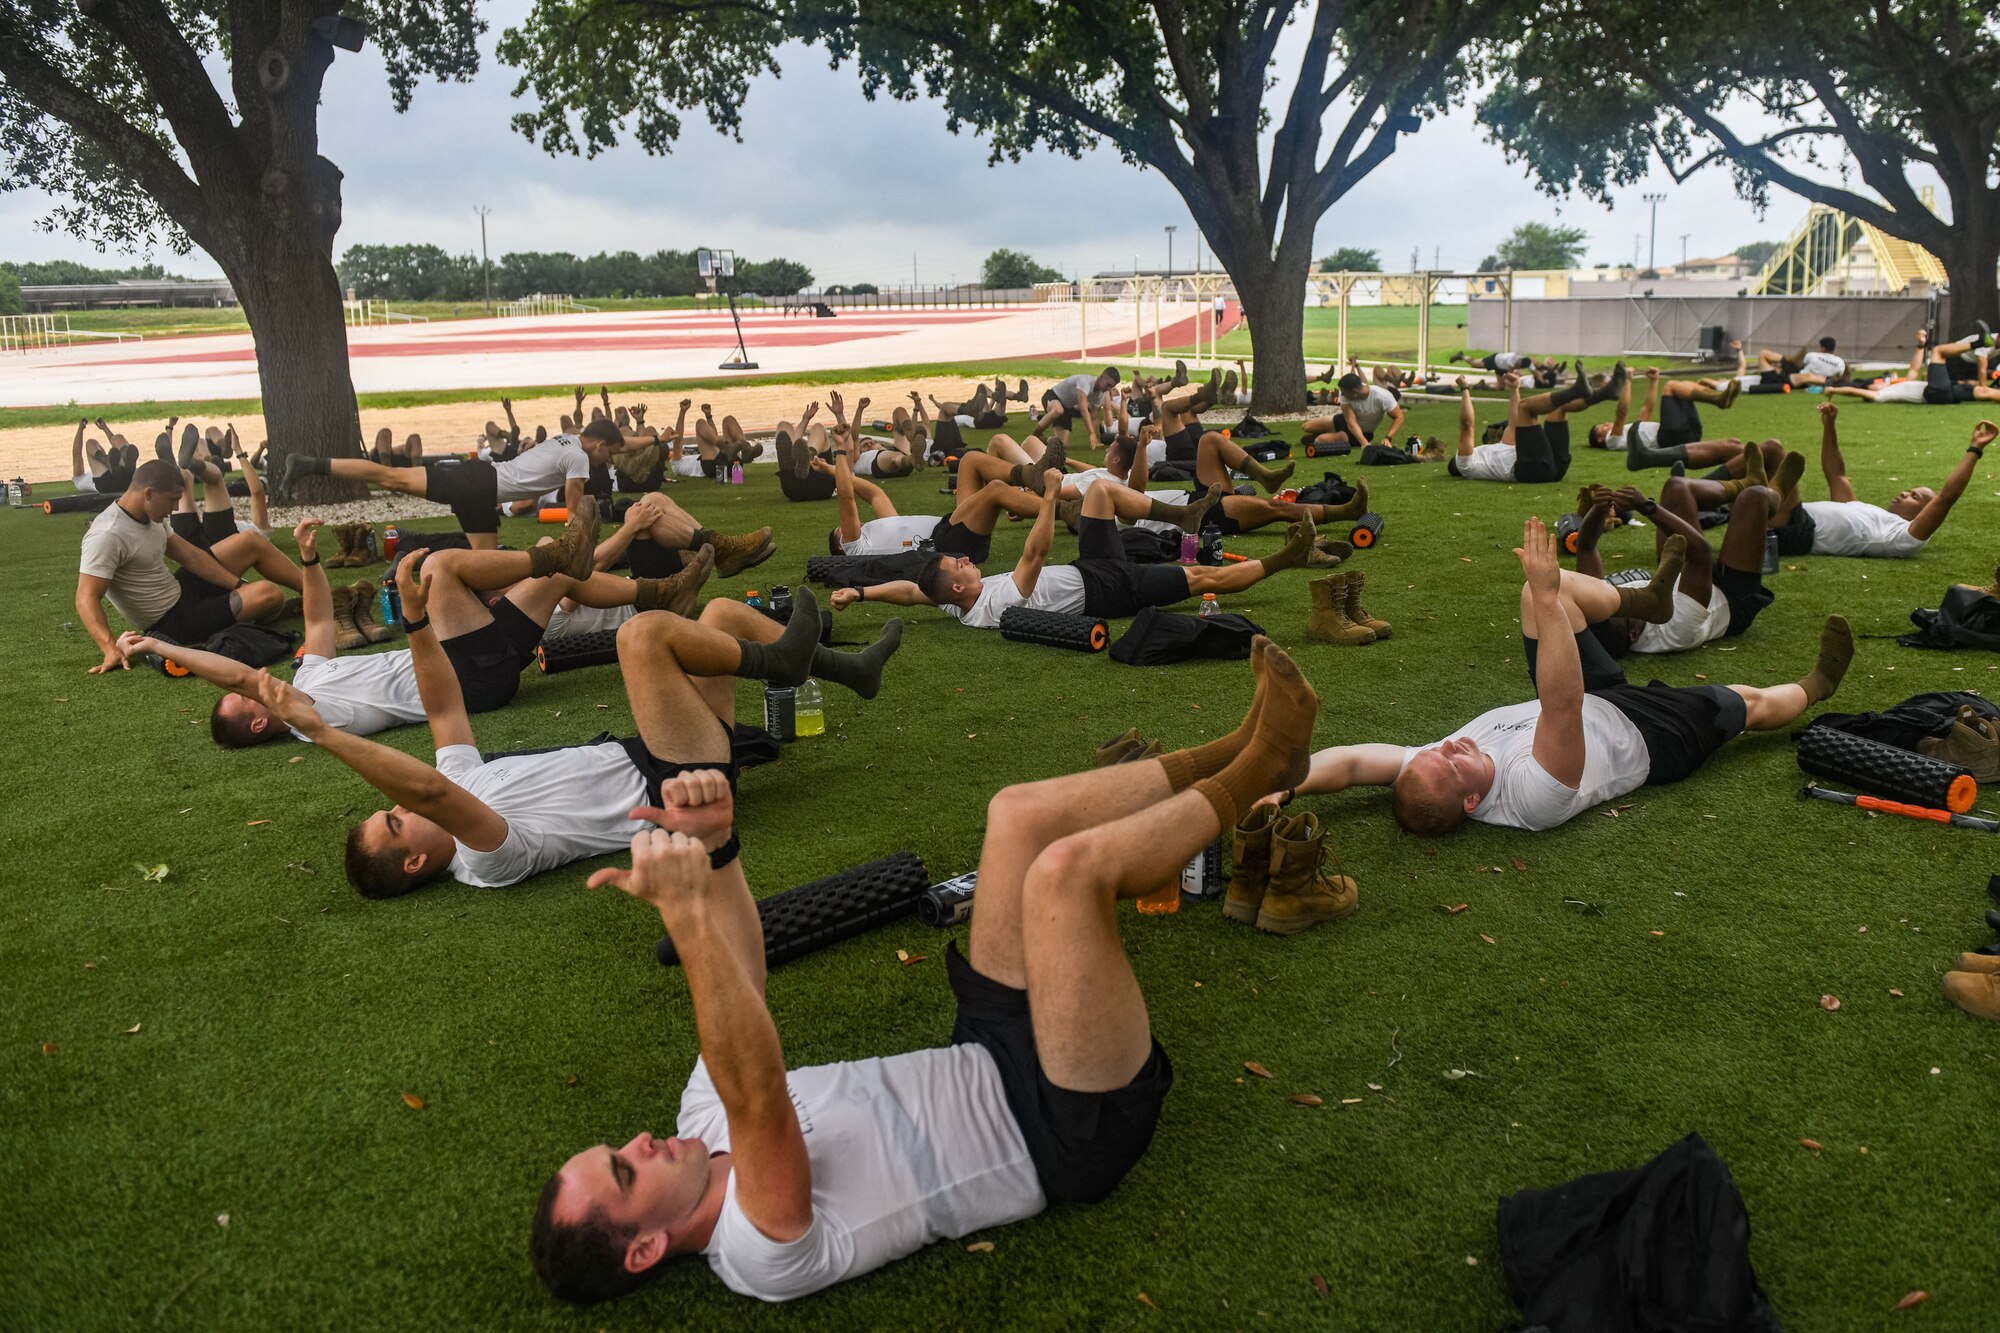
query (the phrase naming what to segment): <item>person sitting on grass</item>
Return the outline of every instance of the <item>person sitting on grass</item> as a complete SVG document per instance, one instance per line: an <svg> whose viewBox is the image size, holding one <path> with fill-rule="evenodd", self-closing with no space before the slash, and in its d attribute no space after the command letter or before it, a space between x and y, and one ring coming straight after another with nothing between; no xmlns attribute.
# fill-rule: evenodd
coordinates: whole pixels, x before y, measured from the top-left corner
<svg viewBox="0 0 2000 1333"><path fill-rule="evenodd" d="M1996 424L1982 419L1974 428L1968 445L1939 490L1919 486L1901 491L1884 507L1859 500L1847 472L1837 436L1838 405L1828 400L1818 406L1823 426L1820 458L1830 499L1795 504L1776 530L1781 554L1792 556L1820 555L1877 558L1911 558L1921 553L1967 488L1986 447L1996 438Z"/></svg>
<svg viewBox="0 0 2000 1333"><path fill-rule="evenodd" d="M1775 597L1761 582L1770 519L1780 506L1780 497L1795 490L1805 464L1801 455L1787 454L1776 477L1766 485L1761 465L1746 479L1717 484L1670 478L1655 502L1634 488L1586 487L1578 499L1582 522L1575 553L1577 574L1602 578L1605 572L1597 541L1614 508L1641 513L1655 525L1656 560L1664 559L1667 544L1679 536L1687 556L1675 586L1672 616L1663 624L1630 617L1615 617L1593 624L1593 631L1614 658L1629 652L1655 654L1688 651L1720 638L1741 636ZM1719 485L1718 501L1729 508L1720 555L1712 550L1699 521L1698 487ZM1744 446L1750 456L1757 457L1756 446Z"/></svg>
<svg viewBox="0 0 2000 1333"><path fill-rule="evenodd" d="M401 751L331 728L303 691L262 671L257 682L258 699L277 719L343 762L396 804L355 824L346 843L346 872L355 889L369 899L401 896L444 874L472 887L505 887L566 863L623 849L644 825L632 811L659 804L659 785L692 768L720 770L733 786L732 732L736 677L797 685L813 674L870 698L879 690L883 665L900 642L901 622L892 620L872 647L856 653L837 653L818 647L819 613L810 589L799 588L787 627L729 598L710 602L699 622L656 611L635 616L618 628L619 663L640 735L623 741L606 738L553 749L481 759L457 679L426 615L425 579L410 578L404 606L412 662L436 747L436 768Z"/></svg>
<svg viewBox="0 0 2000 1333"><path fill-rule="evenodd" d="M182 644L200 644L231 624L272 620L285 606L283 589L299 590L303 579L297 566L261 534L240 532L217 469L204 461L197 464L206 478L203 512L193 522L198 541L182 535L170 522L188 489L182 471L172 462L156 458L139 465L127 490L92 521L83 538L75 603L79 620L103 654L91 675L131 666L112 633L102 605L105 598L131 624L149 635ZM242 575L254 568L264 581L247 583ZM179 568L169 572L168 559Z"/></svg>
<svg viewBox="0 0 2000 1333"><path fill-rule="evenodd" d="M419 467L389 467L361 458L322 459L292 453L285 456L272 491L281 503L290 503L297 483L306 476L327 476L362 481L371 488L424 498L450 507L474 549L498 549L499 504L535 498L560 487L565 506L575 512L586 490L593 464L609 466L615 454L627 447L624 435L609 418L585 424L579 435L559 435L526 449L508 461L493 464L477 460L423 459Z"/></svg>
<svg viewBox="0 0 2000 1333"><path fill-rule="evenodd" d="M962 555L938 554L926 561L915 581L898 580L866 588L837 588L830 599L836 611L862 601L934 606L970 628L998 629L1003 612L1013 606L1107 618L1131 617L1147 606L1165 607L1208 592L1221 595L1242 591L1281 569L1304 567L1312 555L1315 533L1310 518L1294 524L1284 547L1270 556L1217 567L1132 564L1119 537L1111 486L1092 486L1084 498L1078 525L1078 560L1070 564L1048 564L1061 488L1059 475L1051 470L1045 480L1040 508L1017 564L1008 577L984 580L976 562Z"/></svg>
<svg viewBox="0 0 2000 1333"><path fill-rule="evenodd" d="M1703 426L1696 403L1707 403L1725 410L1733 406L1742 388L1735 380L1719 390L1703 382L1664 380L1657 366L1642 371L1650 386L1638 420L1632 423L1622 435L1605 428L1593 427L1590 436L1591 447L1626 451L1626 465L1629 471L1689 462L1689 450L1703 442Z"/></svg>
<svg viewBox="0 0 2000 1333"><path fill-rule="evenodd" d="M1148 422L1136 439L1121 439L1107 448L1102 465L1089 468L1079 461L1070 460L1057 517L1074 529L1082 511L1083 496L1100 480L1121 486L1144 496L1173 505L1200 499L1208 491L1220 495L1220 505L1202 521L1226 536L1238 535L1280 522L1289 524L1310 517L1317 526L1359 518L1369 509L1366 483L1360 484L1351 500L1342 504L1307 504L1278 498L1233 494L1230 458L1233 450L1238 462L1274 492L1293 472L1293 464L1270 470L1215 431L1202 435L1196 461L1194 488L1150 485L1149 447L1158 428ZM1113 501L1119 521L1160 531L1178 525L1170 518L1161 521L1126 517L1131 510Z"/></svg>
<svg viewBox="0 0 2000 1333"><path fill-rule="evenodd" d="M1449 475L1475 480L1544 483L1562 480L1571 462L1569 415L1606 401L1617 401L1617 413L1611 426L1623 421L1629 400L1629 379L1621 361L1602 385L1590 385L1579 362L1577 379L1570 385L1522 398L1519 377L1509 372L1501 376L1509 396L1508 421L1496 431L1489 431L1489 442L1474 445L1473 406L1465 379L1457 379L1460 399L1458 452L1446 462ZM1593 433L1611 428L1601 422L1591 428Z"/></svg>
<svg viewBox="0 0 2000 1333"><path fill-rule="evenodd" d="M590 573L589 515L574 516L564 537L524 552L414 549L398 562L398 588L409 586L410 572L421 567L429 586L419 592L437 624L438 643L455 674L467 713L489 712L510 703L559 602L569 599L593 608L663 609L684 616L692 613L711 564L707 556L671 580L635 580ZM339 657L339 628L354 623L322 571L316 548L317 518L308 518L294 529L305 571L305 643L291 682L329 727L357 737L426 720L409 649ZM228 748L244 748L295 735L257 699L257 672L230 657L168 646L132 632L118 640L126 654L160 653L224 691L210 715L212 739ZM482 593L507 588L505 596L489 605Z"/></svg>
<svg viewBox="0 0 2000 1333"><path fill-rule="evenodd" d="M1338 382L1339 396L1336 413L1307 419L1302 426L1302 443L1324 449L1347 445L1358 449L1377 439L1393 439L1400 433L1406 415L1400 400L1392 390L1380 384L1369 384L1358 374L1349 371Z"/></svg>
<svg viewBox="0 0 2000 1333"><path fill-rule="evenodd" d="M1120 939L1118 902L1153 893L1263 792L1302 776L1318 701L1292 661L1260 635L1251 648L1257 692L1238 729L1196 749L1003 789L990 802L966 954L947 946L945 972L956 1006L950 1045L789 1071L766 997L765 939L734 836L731 792L715 773L689 773L662 787L650 828L633 840L631 868L597 871L591 885L612 885L655 908L686 973L700 1053L681 1096L673 1138L642 1132L621 1145L597 1144L571 1155L543 1187L530 1227L530 1260L543 1284L562 1300L589 1305L629 1293L697 1254L731 1292L770 1302L798 1299L879 1268L935 1242L1026 1219L1057 1203L1095 1203L1109 1196L1149 1149L1174 1067L1152 1032L1144 995Z"/></svg>
<svg viewBox="0 0 2000 1333"><path fill-rule="evenodd" d="M1736 380L1747 393L1781 393L1796 388L1827 384L1846 378L1847 362L1836 353L1837 341L1831 337L1821 337L1816 349L1802 348L1796 357L1789 357L1776 351L1762 350L1758 353L1758 369L1753 373L1748 370L1746 350L1741 340L1732 340L1731 347L1736 356Z"/></svg>
<svg viewBox="0 0 2000 1333"><path fill-rule="evenodd" d="M1394 817L1405 830L1425 836L1442 835L1466 820L1532 831L1555 828L1590 807L1648 785L1667 785L1692 775L1721 745L1744 730L1780 731L1836 691L1853 657L1853 634L1842 616L1826 618L1814 668L1796 683L1767 686L1631 686L1590 628L1611 616L1633 616L1660 625L1671 619L1673 590L1683 554L1679 535L1668 539L1659 571L1649 585L1621 587L1559 569L1556 541L1538 518L1529 518L1517 553L1526 576L1520 606L1528 668L1538 696L1529 702L1488 711L1436 744L1412 748L1383 744L1339 745L1314 754L1307 780L1272 797L1281 804L1297 795L1329 793L1360 785L1392 786Z"/></svg>

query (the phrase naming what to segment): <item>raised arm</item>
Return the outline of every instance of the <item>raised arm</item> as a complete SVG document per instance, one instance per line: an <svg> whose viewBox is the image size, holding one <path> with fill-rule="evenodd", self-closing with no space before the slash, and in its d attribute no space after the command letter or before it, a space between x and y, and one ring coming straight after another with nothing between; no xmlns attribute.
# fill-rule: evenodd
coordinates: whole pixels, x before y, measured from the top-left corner
<svg viewBox="0 0 2000 1333"><path fill-rule="evenodd" d="M330 658L337 653L337 634L332 613L331 592L316 546L317 532L323 521L316 517L307 517L294 527L294 536L298 551L301 573L302 617L305 631L303 649L306 655Z"/></svg>
<svg viewBox="0 0 2000 1333"><path fill-rule="evenodd" d="M787 1084L782 1045L762 992L761 929L739 859L713 870L704 840L682 833L647 828L632 841L632 870L603 870L590 877L592 886L610 883L654 906L680 957L691 1000L702 1054L726 1114L734 1165L736 1198L747 1219L765 1236L782 1243L803 1237L812 1224L810 1162ZM759 958L752 964L745 943L755 939Z"/></svg>
<svg viewBox="0 0 2000 1333"><path fill-rule="evenodd" d="M1857 497L1846 469L1837 434L1838 405L1830 400L1823 400L1817 408L1822 421L1822 439L1820 457L1823 474L1828 484L1830 500L1843 503L1854 501Z"/></svg>
<svg viewBox="0 0 2000 1333"><path fill-rule="evenodd" d="M328 727L301 691L261 669L257 674L255 696L279 719L349 767L389 800L438 824L458 840L479 850L496 850L506 839L509 827L503 817L424 761L384 745Z"/></svg>
<svg viewBox="0 0 2000 1333"><path fill-rule="evenodd" d="M1920 540L1927 540L1939 529L1953 506L1966 490L1987 445L1992 442L2000 431L1992 421L1981 420L1974 429L1970 443L1939 491L1910 523L1910 534Z"/></svg>
<svg viewBox="0 0 2000 1333"><path fill-rule="evenodd" d="M1052 549L1055 513L1061 487L1061 474L1054 469L1048 469L1045 474L1041 508L1024 544L1023 552L1011 576L1022 597L1031 597L1038 582L1041 571Z"/></svg>
<svg viewBox="0 0 2000 1333"><path fill-rule="evenodd" d="M1524 629L1537 638L1536 688L1542 706L1531 751L1534 759L1552 778L1573 789L1580 785L1584 770L1584 735L1582 721L1584 682L1580 656L1562 595L1556 540L1538 517L1530 517L1524 524L1523 546L1515 551L1526 574ZM1535 623L1530 628L1525 622L1530 615Z"/></svg>
<svg viewBox="0 0 2000 1333"><path fill-rule="evenodd" d="M1658 367L1648 367L1645 372L1649 385L1646 398L1640 414L1640 421L1657 421L1657 414L1662 387L1662 377Z"/></svg>
<svg viewBox="0 0 2000 1333"><path fill-rule="evenodd" d="M255 697L257 686L257 671L236 660L200 649L164 643L135 631L122 634L117 641L117 650L127 658L152 653L171 659L197 677L224 690Z"/></svg>
<svg viewBox="0 0 2000 1333"><path fill-rule="evenodd" d="M398 564L396 580L414 673L429 722L435 748L441 750L449 746L476 744L457 676L426 616L430 576L420 566L429 549L421 548L406 555Z"/></svg>

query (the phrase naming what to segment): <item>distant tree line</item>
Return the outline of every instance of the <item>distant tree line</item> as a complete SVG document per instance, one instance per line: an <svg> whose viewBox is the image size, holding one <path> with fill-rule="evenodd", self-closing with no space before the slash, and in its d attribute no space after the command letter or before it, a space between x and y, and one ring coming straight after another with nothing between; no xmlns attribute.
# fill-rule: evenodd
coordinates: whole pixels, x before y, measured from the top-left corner
<svg viewBox="0 0 2000 1333"><path fill-rule="evenodd" d="M593 297L628 298L686 296L708 291L706 281L698 274L695 251L661 250L645 256L627 250L582 257L564 252L512 252L495 258L490 269L494 300L508 300L535 293L563 293L587 299ZM479 301L486 291L478 254L452 254L435 245L352 245L335 265L342 288L351 288L357 298L417 301ZM776 258L762 261L737 260L734 286L738 292L786 297L813 283L812 271L796 261Z"/></svg>

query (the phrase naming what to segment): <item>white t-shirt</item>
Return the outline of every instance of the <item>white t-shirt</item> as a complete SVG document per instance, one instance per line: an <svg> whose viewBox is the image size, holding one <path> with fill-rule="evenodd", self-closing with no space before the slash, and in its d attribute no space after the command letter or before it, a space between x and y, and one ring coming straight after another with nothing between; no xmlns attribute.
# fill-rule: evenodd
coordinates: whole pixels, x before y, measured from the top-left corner
<svg viewBox="0 0 2000 1333"><path fill-rule="evenodd" d="M1491 354L1494 370L1504 372L1516 371L1530 367L1533 358L1528 354L1505 352Z"/></svg>
<svg viewBox="0 0 2000 1333"><path fill-rule="evenodd" d="M1469 456L1457 456L1456 463L1460 476L1467 479L1510 482L1514 480L1514 469L1517 458L1517 448L1514 444L1495 444L1477 445Z"/></svg>
<svg viewBox="0 0 2000 1333"><path fill-rule="evenodd" d="M428 716L418 688L409 649L332 658L306 654L293 675L293 685L311 697L315 710L329 726L352 735L364 735L425 721ZM303 741L310 739L295 729L293 734Z"/></svg>
<svg viewBox="0 0 2000 1333"><path fill-rule="evenodd" d="M437 770L490 807L508 823L508 834L499 849L481 852L459 843L448 872L461 882L476 887L503 887L517 883L537 873L581 859L626 849L645 823L628 819L629 810L644 803L647 783L621 744L606 742L484 761L474 745L447 746L436 753Z"/></svg>
<svg viewBox="0 0 2000 1333"><path fill-rule="evenodd" d="M1053 564L1043 566L1032 596L1023 598L1011 572L984 579L981 593L970 610L949 604L939 607L944 613L973 628L998 628L1003 612L1010 607L1024 605L1031 609L1070 613L1083 612L1085 602L1085 585L1081 572L1073 565Z"/></svg>
<svg viewBox="0 0 2000 1333"><path fill-rule="evenodd" d="M1103 408L1107 391L1096 390L1096 375L1080 373L1056 382L1051 390L1070 412L1080 412L1086 397L1094 411Z"/></svg>
<svg viewBox="0 0 2000 1333"><path fill-rule="evenodd" d="M1801 369L1805 372L1822 376L1831 379L1837 378L1845 373L1846 363L1844 359L1832 353L1815 350L1807 353L1801 364Z"/></svg>
<svg viewBox="0 0 2000 1333"><path fill-rule="evenodd" d="M1927 539L1919 540L1910 533L1910 522L1874 504L1857 500L1846 502L1824 501L1805 502L1804 507L1814 522L1812 554L1821 555L1879 558L1908 558L1920 553L1927 544Z"/></svg>
<svg viewBox="0 0 2000 1333"><path fill-rule="evenodd" d="M1079 496L1087 495L1091 487L1101 480L1109 481L1114 484L1126 484L1123 479L1119 478L1106 467L1098 467L1082 471L1065 474L1062 480L1065 487L1074 489Z"/></svg>
<svg viewBox="0 0 2000 1333"><path fill-rule="evenodd" d="M685 452L671 460L669 466L672 473L677 476L693 478L701 478L707 475L703 470L701 457L695 448L689 447Z"/></svg>
<svg viewBox="0 0 2000 1333"><path fill-rule="evenodd" d="M763 1236L740 1209L733 1170L704 1257L723 1283L739 1294L773 1302L795 1299L883 1266L934 1242L1029 1218L1045 1209L1046 1199L991 1055L979 1045L967 1044L788 1071L787 1081L810 1161L813 1218L806 1235L784 1244ZM698 1061L683 1094L677 1125L678 1137L698 1139L713 1153L730 1150L726 1113L704 1063Z"/></svg>
<svg viewBox="0 0 2000 1333"><path fill-rule="evenodd" d="M613 630L638 613L636 607L631 605L600 608L579 606L574 610L564 610L560 605L552 612L544 632L545 639L576 635L604 630Z"/></svg>
<svg viewBox="0 0 2000 1333"><path fill-rule="evenodd" d="M561 492L568 480L588 480L591 464L578 437L573 435L557 435L524 451L511 460L495 464L499 502L506 502L533 498L550 491Z"/></svg>
<svg viewBox="0 0 2000 1333"><path fill-rule="evenodd" d="M1704 604L1677 588L1674 594L1672 616L1664 624L1646 624L1631 644L1631 651L1650 654L1673 653L1692 650L1727 634L1731 618L1729 605L1720 588L1712 586L1708 601Z"/></svg>
<svg viewBox="0 0 2000 1333"><path fill-rule="evenodd" d="M1626 450L1631 442L1635 442L1648 447L1657 447L1660 425L1655 421L1639 421L1631 424L1623 436L1612 434L1607 436L1606 448L1618 451Z"/></svg>
<svg viewBox="0 0 2000 1333"><path fill-rule="evenodd" d="M1916 403L1924 403L1927 385L1924 381L1912 380L1903 380L1895 383L1884 385L1873 391L1877 402Z"/></svg>
<svg viewBox="0 0 2000 1333"><path fill-rule="evenodd" d="M1342 398L1342 405L1351 408L1361 429L1373 440L1376 435L1378 426L1399 404L1395 396L1386 388L1380 385L1371 385L1366 396L1362 400L1355 401Z"/></svg>
<svg viewBox="0 0 2000 1333"><path fill-rule="evenodd" d="M859 537L853 541L841 543L843 552L850 556L896 554L914 548L914 543L931 538L941 520L935 515L899 515L872 519L862 525Z"/></svg>
<svg viewBox="0 0 2000 1333"><path fill-rule="evenodd" d="M137 629L144 631L159 621L180 599L181 587L167 566L165 554L171 532L170 525L135 518L115 502L97 515L87 529L81 548L80 572L108 580L107 596L114 609Z"/></svg>
<svg viewBox="0 0 2000 1333"><path fill-rule="evenodd" d="M1445 739L1470 738L1494 764L1493 787L1469 817L1480 822L1535 831L1554 828L1597 803L1622 795L1644 785L1651 769L1644 738L1633 723L1609 703L1594 695L1585 695L1582 710L1585 750L1584 773L1579 787L1571 788L1554 779L1532 756L1535 731L1542 709L1539 699L1496 709L1477 717ZM1405 750L1403 768L1418 753L1435 745Z"/></svg>

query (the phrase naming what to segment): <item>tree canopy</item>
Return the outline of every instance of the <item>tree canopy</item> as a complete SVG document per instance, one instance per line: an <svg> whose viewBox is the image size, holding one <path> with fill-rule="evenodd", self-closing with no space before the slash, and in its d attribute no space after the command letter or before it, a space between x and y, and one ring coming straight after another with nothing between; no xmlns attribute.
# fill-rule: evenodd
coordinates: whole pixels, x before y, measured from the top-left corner
<svg viewBox="0 0 2000 1333"><path fill-rule="evenodd" d="M1362 273L1382 271L1382 260L1378 250L1353 246L1343 246L1320 258L1316 264L1322 271L1335 272L1345 271Z"/></svg>
<svg viewBox="0 0 2000 1333"><path fill-rule="evenodd" d="M1522 224L1501 241L1494 252L1481 261L1478 270L1485 272L1513 269L1566 269L1574 266L1584 249L1589 234L1580 228L1531 222Z"/></svg>
<svg viewBox="0 0 2000 1333"><path fill-rule="evenodd" d="M1028 288L1038 283L1059 281L1062 275L1056 270L1041 264L1025 253L1002 248L993 251L984 259L982 267L982 286L991 289L1013 289Z"/></svg>
<svg viewBox="0 0 2000 1333"><path fill-rule="evenodd" d="M1304 398L1301 301L1315 227L1325 212L1394 151L1398 139L1461 98L1479 73L1484 38L1510 33L1519 20L1510 0L1471 6L1443 0L1254 0L1201 7L1117 2L1051 6L1020 0L538 0L526 22L502 35L500 56L522 70L515 127L551 152L596 153L628 133L649 151L668 152L681 129L680 112L697 110L723 131L736 134L752 78L778 69L775 50L786 39L816 44L836 63L855 62L864 95L939 101L950 128L983 134L994 163L1040 148L1071 155L1107 142L1129 162L1159 171L1180 194L1257 327L1257 400L1296 406ZM650 77L604 77L602 52ZM1276 66L1281 41L1297 65Z"/></svg>
<svg viewBox="0 0 2000 1333"><path fill-rule="evenodd" d="M1993 272L2000 253L2000 30L1989 5L1969 0L1867 0L1847 8L1795 0L1698 0L1668 8L1616 0L1555 0L1523 38L1517 63L1480 104L1479 117L1510 156L1526 161L1548 191L1605 199L1618 187L1638 182L1657 160L1678 182L1709 166L1728 169L1744 197L1764 205L1775 187L1847 213L1935 252L1947 265L1961 317L1992 317L2000 308ZM1942 220L1923 201L1922 178L1934 173L1949 198L1951 221Z"/></svg>
<svg viewBox="0 0 2000 1333"><path fill-rule="evenodd" d="M1761 240L1740 245L1733 250L1732 254L1754 268L1761 268L1780 247L1781 242Z"/></svg>

